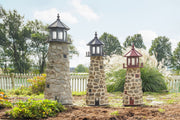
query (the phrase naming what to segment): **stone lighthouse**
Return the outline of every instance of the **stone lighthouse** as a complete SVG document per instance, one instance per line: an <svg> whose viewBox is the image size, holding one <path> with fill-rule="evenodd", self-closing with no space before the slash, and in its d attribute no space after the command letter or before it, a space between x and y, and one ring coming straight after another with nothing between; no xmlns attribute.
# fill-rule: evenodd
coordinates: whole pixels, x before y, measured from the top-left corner
<svg viewBox="0 0 180 120"><path fill-rule="evenodd" d="M106 93L107 95L107 90L105 82L105 76L103 60L104 53L103 51L103 47L104 43L99 40L97 36L97 33L95 33L95 35L94 39L90 41L87 45L90 46L90 52L87 52L86 55L88 57L90 57L89 77L87 86L86 103L87 105L91 106L95 106L108 105L108 99Z"/></svg>
<svg viewBox="0 0 180 120"><path fill-rule="evenodd" d="M48 28L50 33L49 35L50 37L49 41L48 58L47 69L46 73L47 75L45 87L45 99L55 100L63 104L64 105L71 105L72 103L72 98L70 82L69 60L68 55L69 53L68 48L68 44L70 44L72 42L68 40L67 36L67 32L70 28L67 26L62 22L61 22L59 14L58 13L57 20L51 24Z"/></svg>
<svg viewBox="0 0 180 120"><path fill-rule="evenodd" d="M139 57L143 56L142 55L142 54L135 50L134 45L133 43L132 48L127 54L126 54L123 56L127 58L127 66L125 67L125 64L123 64L123 67L126 68L127 68L126 78L124 86L123 101L123 105L126 106L138 106L143 104L143 97L142 86L142 82L140 70L140 67L143 67L143 63L139 64Z"/></svg>

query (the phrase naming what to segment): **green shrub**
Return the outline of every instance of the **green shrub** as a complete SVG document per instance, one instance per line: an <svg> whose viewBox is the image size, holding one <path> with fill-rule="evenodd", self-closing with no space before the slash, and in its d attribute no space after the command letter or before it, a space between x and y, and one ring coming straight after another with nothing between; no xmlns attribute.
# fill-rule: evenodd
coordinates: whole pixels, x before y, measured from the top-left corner
<svg viewBox="0 0 180 120"><path fill-rule="evenodd" d="M107 82L108 80L107 85L107 91L110 92L123 91L124 90L124 86L125 80L126 70L125 69L121 69L117 71L116 71L106 74Z"/></svg>
<svg viewBox="0 0 180 120"><path fill-rule="evenodd" d="M46 74L42 74L41 76L34 77L33 79L29 79L28 82L30 82L32 84L31 89L32 89L32 93L39 94L44 92L45 88Z"/></svg>
<svg viewBox="0 0 180 120"><path fill-rule="evenodd" d="M167 87L163 76L162 73L159 72L158 69L154 68L155 67L151 67L148 65L144 65L143 69L142 67L141 70L142 87L143 92L159 92L163 90L167 90ZM126 70L125 69L121 69L117 71L113 71L111 72L106 74L107 84L107 91L110 92L114 92L119 91L123 92L124 88L125 78L126 74Z"/></svg>
<svg viewBox="0 0 180 120"><path fill-rule="evenodd" d="M10 116L10 118L17 119L37 119L51 117L57 115L57 113L61 112L65 110L64 106L60 103L56 102L58 101L44 100L39 100L37 101L29 99L26 102L20 101L17 103L16 102L16 106L10 111L8 113Z"/></svg>
<svg viewBox="0 0 180 120"><path fill-rule="evenodd" d="M26 88L28 87L21 86L20 88L9 90L8 93L10 95L32 95L33 94L31 88Z"/></svg>
<svg viewBox="0 0 180 120"><path fill-rule="evenodd" d="M165 82L164 77L162 74L162 73L159 72L157 68L151 67L149 65L145 65L142 69L141 67L141 74L142 82L142 86L143 92L161 92L163 90L167 90L167 86Z"/></svg>

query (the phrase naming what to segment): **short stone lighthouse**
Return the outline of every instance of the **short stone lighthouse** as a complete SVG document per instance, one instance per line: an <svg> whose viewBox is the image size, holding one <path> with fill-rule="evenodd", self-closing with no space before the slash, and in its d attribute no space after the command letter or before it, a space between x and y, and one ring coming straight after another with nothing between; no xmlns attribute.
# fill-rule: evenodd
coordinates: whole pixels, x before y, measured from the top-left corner
<svg viewBox="0 0 180 120"><path fill-rule="evenodd" d="M68 44L70 44L72 42L67 39L67 32L70 28L63 23L61 22L59 14L58 13L57 20L54 22L48 27L50 32L49 46L48 53L48 61L46 74L47 74L45 89L45 99L55 100L63 104L64 105L71 105L72 103L72 98L70 82L69 60L68 55L69 53L68 48Z"/></svg>
<svg viewBox="0 0 180 120"><path fill-rule="evenodd" d="M141 63L141 66L139 64L139 57L143 56L139 52L135 50L134 45L133 43L132 48L128 53L123 56L126 57L127 57L127 67L125 67L125 64L122 65L124 66L122 67L127 68L126 78L124 86L123 101L123 105L126 106L138 106L143 104L143 97L142 86L142 82L140 70L140 67L142 67L143 67L143 63Z"/></svg>
<svg viewBox="0 0 180 120"><path fill-rule="evenodd" d="M95 106L108 105L108 99L106 93L107 95L107 90L105 82L105 76L103 60L104 53L103 51L103 47L104 43L99 40L97 36L97 33L95 33L95 35L94 39L90 41L87 45L90 46L90 52L87 52L86 55L88 57L90 57L89 77L87 86L86 103L87 105L91 106Z"/></svg>

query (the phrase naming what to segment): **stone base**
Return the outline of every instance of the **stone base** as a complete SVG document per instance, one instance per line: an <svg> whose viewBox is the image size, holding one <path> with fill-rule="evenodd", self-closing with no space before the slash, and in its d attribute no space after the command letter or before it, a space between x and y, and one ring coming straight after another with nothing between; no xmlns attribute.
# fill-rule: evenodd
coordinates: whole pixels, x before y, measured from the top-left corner
<svg viewBox="0 0 180 120"><path fill-rule="evenodd" d="M140 68L128 68L127 70L125 83L124 86L123 101L123 105L126 106L139 106L143 104L143 99L142 84L141 76L140 72Z"/></svg>
<svg viewBox="0 0 180 120"><path fill-rule="evenodd" d="M103 57L101 56L91 56L91 61L89 69L89 77L87 86L86 103L89 106L104 106L108 105L107 88L106 89L105 76L104 68Z"/></svg>

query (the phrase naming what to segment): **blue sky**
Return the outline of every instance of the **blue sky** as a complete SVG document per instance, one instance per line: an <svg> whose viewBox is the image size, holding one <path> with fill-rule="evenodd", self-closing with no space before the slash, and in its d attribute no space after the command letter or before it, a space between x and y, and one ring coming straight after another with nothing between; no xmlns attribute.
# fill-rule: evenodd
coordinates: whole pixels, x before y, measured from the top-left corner
<svg viewBox="0 0 180 120"><path fill-rule="evenodd" d="M143 37L146 46L149 48L153 39L158 36L165 36L169 38L172 43L172 49L176 48L177 44L180 40L180 0L0 0L0 4L3 8L12 10L15 9L22 15L25 17L25 21L30 20L39 19L45 23L50 24L56 20L57 13L60 13L61 20L72 29L67 33L71 34L74 44L80 53L79 57L75 56L70 61L70 66L75 67L79 64L89 65L89 58L86 58L85 55L86 51L88 51L88 47L86 45L89 41L93 39L95 30L97 31L99 36L106 32L110 33L116 36L119 40L122 45L128 35L132 35L137 33L141 33Z"/></svg>

